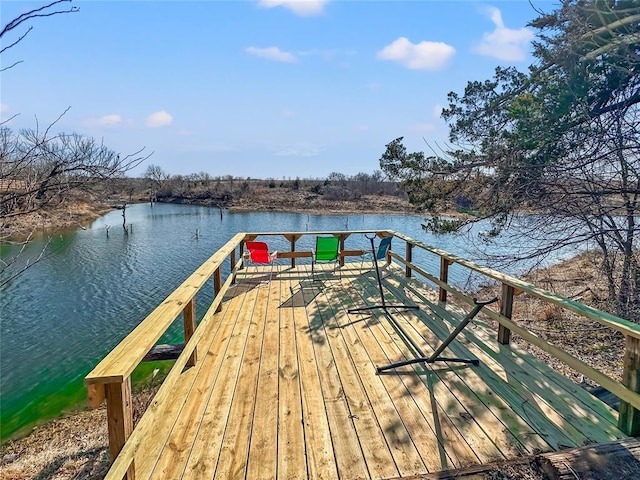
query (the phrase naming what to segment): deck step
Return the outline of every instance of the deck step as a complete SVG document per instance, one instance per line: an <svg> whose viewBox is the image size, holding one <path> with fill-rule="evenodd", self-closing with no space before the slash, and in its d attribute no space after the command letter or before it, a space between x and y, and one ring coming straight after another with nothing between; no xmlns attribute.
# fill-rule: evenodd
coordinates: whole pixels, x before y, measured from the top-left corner
<svg viewBox="0 0 640 480"><path fill-rule="evenodd" d="M572 480L579 479L602 480L614 479L619 480L635 480L640 478L640 441L634 437L620 441L589 445L578 448L543 454L539 456L539 462L543 470L550 480Z"/></svg>

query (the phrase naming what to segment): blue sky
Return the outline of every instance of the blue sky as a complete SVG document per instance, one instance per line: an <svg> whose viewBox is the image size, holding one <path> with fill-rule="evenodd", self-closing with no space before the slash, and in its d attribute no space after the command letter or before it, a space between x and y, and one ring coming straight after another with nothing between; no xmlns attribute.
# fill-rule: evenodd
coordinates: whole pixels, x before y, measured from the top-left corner
<svg viewBox="0 0 640 480"><path fill-rule="evenodd" d="M3 68L21 59L22 63L2 73L0 92L0 114L3 121L19 113L7 124L15 130L48 125L70 106L55 131L75 132L101 139L112 149L127 155L143 147L154 156L130 174L138 175L152 162L172 174L201 172L257 178L322 178L335 171L350 175L379 169L379 159L388 142L402 135L409 150L428 150L425 140L433 145L446 143L448 127L438 116L451 90L461 93L468 81L489 79L497 65L514 65L524 71L531 62L532 30L525 27L537 15L527 0L497 1L340 1L336 0L174 1L75 1L80 12L31 21L33 29L22 42L2 55ZM1 1L0 24L45 2ZM535 0L533 5L547 12L558 6L555 1Z"/></svg>

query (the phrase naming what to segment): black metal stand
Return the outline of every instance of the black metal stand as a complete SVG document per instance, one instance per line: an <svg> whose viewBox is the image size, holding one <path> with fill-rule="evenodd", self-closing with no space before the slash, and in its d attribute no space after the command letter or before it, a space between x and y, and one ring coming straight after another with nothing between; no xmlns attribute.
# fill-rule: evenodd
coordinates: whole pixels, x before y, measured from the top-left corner
<svg viewBox="0 0 640 480"><path fill-rule="evenodd" d="M392 308L398 310L406 309L407 310L415 310L421 307L414 305L388 305L385 300L384 292L381 280L377 259L374 243L375 235L370 237L366 235L365 237L370 240L377 281L381 299L381 304L377 305L357 308L348 310L348 313L355 313L377 309L381 309L388 315L390 315L387 309Z"/></svg>
<svg viewBox="0 0 640 480"><path fill-rule="evenodd" d="M434 352L431 356L427 357L420 348L409 336L403 328L394 321L395 325L404 338L411 344L420 357L414 359L392 363L388 365L376 368L378 373L403 366L418 363L433 363L438 361L457 362L478 365L480 360L474 359L467 359L444 357L440 357L440 355L458 335L479 312L485 306L495 302L499 299L497 297L485 302L479 302L474 297L474 308L470 311L456 328L438 348Z"/></svg>

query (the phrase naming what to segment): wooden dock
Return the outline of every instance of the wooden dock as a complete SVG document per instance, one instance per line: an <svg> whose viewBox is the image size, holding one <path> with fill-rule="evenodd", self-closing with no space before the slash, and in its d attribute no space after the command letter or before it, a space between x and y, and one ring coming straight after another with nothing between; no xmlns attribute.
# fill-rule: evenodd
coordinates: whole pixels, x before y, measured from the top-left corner
<svg viewBox="0 0 640 480"><path fill-rule="evenodd" d="M411 344L401 337L396 325L400 325L427 354L436 349L471 308L439 300L439 294L392 263L381 266L382 282L389 303L418 305L419 311L374 310L368 313L347 313L350 308L380 304L380 293L371 263L345 263L337 272L326 268L312 277L309 264L292 266L279 264L271 276L267 267L242 268L223 288L220 277L215 283L222 294L197 328L197 356L186 350L178 372L171 371L167 392L160 391L134 431L131 425L108 478L165 479L386 479L408 477L628 438L618 427L618 413L516 345L500 344L497 331L489 326L481 313L453 342L445 354L479 360L479 366L444 362L415 364L377 374L376 366L416 357ZM117 405L126 396L126 392L115 400L107 389L107 401ZM89 391L101 401L100 391L92 387Z"/></svg>

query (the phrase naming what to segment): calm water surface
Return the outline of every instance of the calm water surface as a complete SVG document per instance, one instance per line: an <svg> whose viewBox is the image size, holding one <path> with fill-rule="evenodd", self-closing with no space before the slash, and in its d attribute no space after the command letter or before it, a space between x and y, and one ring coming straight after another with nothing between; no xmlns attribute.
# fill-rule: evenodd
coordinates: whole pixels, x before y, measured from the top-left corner
<svg viewBox="0 0 640 480"><path fill-rule="evenodd" d="M50 417L84 400L86 394L82 379L100 360L193 271L236 233L242 231L301 231L379 229L393 229L460 255L466 255L464 238L449 236L434 237L420 228L421 217L398 215L320 215L269 213L224 213L222 219L217 209L195 206L138 204L127 208L127 223L134 225L132 233L126 236L123 231L121 211L114 211L100 218L85 230L69 231L53 239L50 256L19 276L0 292L0 417L2 438L38 419ZM437 258L416 252L418 261L437 272ZM347 248L363 248L369 244L363 236L357 235L347 239ZM181 341L179 320L162 340ZM275 237L268 242L273 249L288 250L288 241ZM302 238L297 245L298 250L312 249L313 238ZM212 301L205 291L197 300L202 314L205 310L204 303ZM36 254L42 247L34 241L29 253ZM453 280L462 283L466 278L456 279L453 269ZM110 228L108 239L105 228L108 224Z"/></svg>

